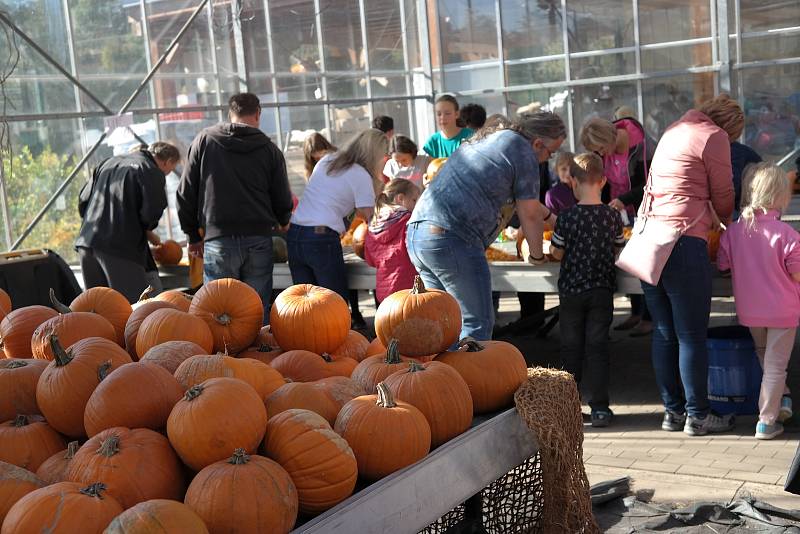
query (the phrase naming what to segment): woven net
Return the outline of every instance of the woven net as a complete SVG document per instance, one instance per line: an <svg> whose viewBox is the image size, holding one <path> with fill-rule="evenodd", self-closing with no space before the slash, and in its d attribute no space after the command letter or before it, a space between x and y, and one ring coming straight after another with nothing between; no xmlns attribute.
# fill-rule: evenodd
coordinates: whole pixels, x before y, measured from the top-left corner
<svg viewBox="0 0 800 534"><path fill-rule="evenodd" d="M580 533L591 534L601 532L592 513L589 484L583 465L582 443L583 439L583 421L577 388L572 375L566 372L543 368L530 368L528 372L528 379L515 394L516 408L526 424L537 436L543 475L543 502L541 531L547 533Z"/></svg>

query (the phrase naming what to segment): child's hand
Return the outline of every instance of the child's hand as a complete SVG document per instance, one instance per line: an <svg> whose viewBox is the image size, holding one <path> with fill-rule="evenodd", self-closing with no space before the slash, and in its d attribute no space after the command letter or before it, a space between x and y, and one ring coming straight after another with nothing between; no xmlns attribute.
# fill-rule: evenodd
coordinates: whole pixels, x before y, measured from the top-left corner
<svg viewBox="0 0 800 534"><path fill-rule="evenodd" d="M618 198L614 198L616 199L611 200L608 205L612 208L620 212L625 211L625 206Z"/></svg>

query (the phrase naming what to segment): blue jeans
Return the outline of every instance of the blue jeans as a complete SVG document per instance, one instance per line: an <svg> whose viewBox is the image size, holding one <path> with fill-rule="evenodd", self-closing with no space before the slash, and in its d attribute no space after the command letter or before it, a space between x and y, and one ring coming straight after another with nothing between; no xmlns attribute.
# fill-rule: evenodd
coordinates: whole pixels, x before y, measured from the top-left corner
<svg viewBox="0 0 800 534"><path fill-rule="evenodd" d="M458 302L462 312L462 328L460 337L471 336L477 340L491 340L494 321L494 308L492 300L491 279L489 268L484 249L478 245L466 242L451 232L437 227L426 222L420 222L408 225L406 240L409 257L419 273L426 287L444 290L454 297Z"/></svg>
<svg viewBox="0 0 800 534"><path fill-rule="evenodd" d="M273 261L272 238L268 236L224 236L206 241L204 245L204 283L223 278L234 278L247 284L257 291L261 298L264 310L264 322L268 324L273 284Z"/></svg>
<svg viewBox="0 0 800 534"><path fill-rule="evenodd" d="M347 276L340 239L338 233L328 227L309 227L292 224L287 234L288 256L291 275L294 284L314 284L334 291L347 301L349 300Z"/></svg>
<svg viewBox="0 0 800 534"><path fill-rule="evenodd" d="M706 343L711 301L711 265L705 240L695 237L680 237L666 264L658 285L654 286L643 282L642 286L648 308L653 318L652 357L654 369L664 406L669 410L678 413L688 412L691 417L705 418L710 409L707 393L708 367L708 355Z"/></svg>

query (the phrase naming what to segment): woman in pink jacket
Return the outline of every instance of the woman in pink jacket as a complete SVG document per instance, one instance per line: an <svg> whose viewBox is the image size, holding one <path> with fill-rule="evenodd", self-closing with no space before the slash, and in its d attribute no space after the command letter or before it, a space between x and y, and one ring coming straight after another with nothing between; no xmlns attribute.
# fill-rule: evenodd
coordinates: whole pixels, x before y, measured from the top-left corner
<svg viewBox="0 0 800 534"><path fill-rule="evenodd" d="M666 263L658 285L641 284L653 320L652 357L656 377L666 412L661 426L666 431L683 431L691 437L733 428L733 416L723 417L711 412L707 394L708 358L706 343L710 312L712 267L707 248L707 237L713 223L712 207L722 221L730 219L735 204L729 144L741 135L744 122L743 113L737 102L726 95L721 95L690 111L666 130L659 143L653 159L650 181L652 194L652 216L683 232Z"/></svg>

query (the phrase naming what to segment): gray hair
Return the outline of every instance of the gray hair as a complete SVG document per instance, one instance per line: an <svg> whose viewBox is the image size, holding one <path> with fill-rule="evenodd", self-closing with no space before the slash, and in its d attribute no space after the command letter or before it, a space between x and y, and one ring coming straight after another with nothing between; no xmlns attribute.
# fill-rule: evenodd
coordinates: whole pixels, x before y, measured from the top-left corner
<svg viewBox="0 0 800 534"><path fill-rule="evenodd" d="M562 119L557 114L547 111L538 111L536 112L519 114L517 119L512 122L511 128L519 133L531 141L538 138L552 140L558 139L566 136L566 127Z"/></svg>
<svg viewBox="0 0 800 534"><path fill-rule="evenodd" d="M169 143L163 142L154 142L149 146L148 150L153 156L155 158L161 161L165 162L180 161L180 153L177 147Z"/></svg>

